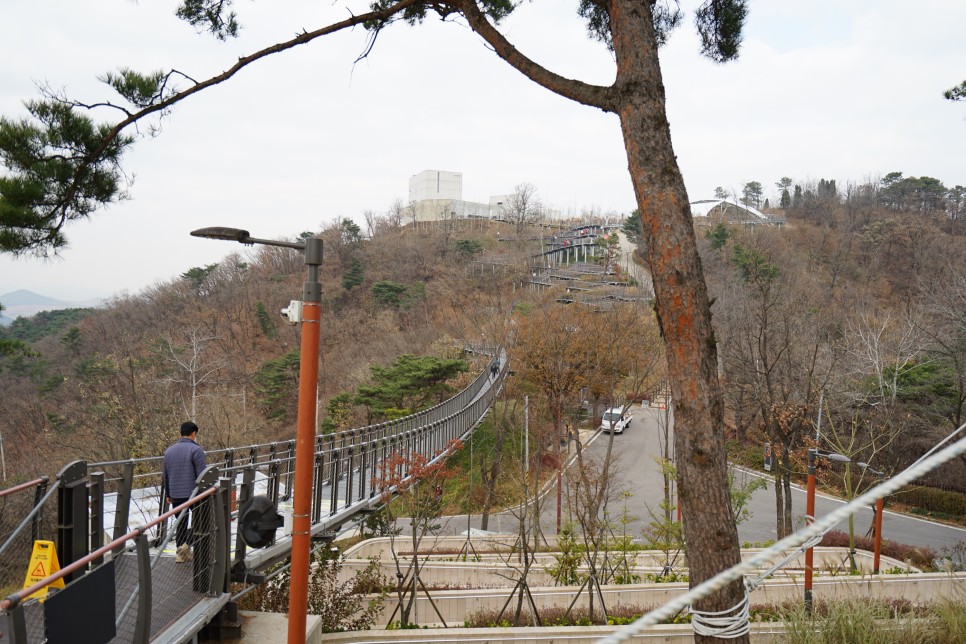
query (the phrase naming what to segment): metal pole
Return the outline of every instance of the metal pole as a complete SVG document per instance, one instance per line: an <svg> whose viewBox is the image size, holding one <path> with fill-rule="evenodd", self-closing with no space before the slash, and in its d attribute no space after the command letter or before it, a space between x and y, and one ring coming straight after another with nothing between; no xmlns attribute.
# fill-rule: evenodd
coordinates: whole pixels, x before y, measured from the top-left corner
<svg viewBox="0 0 966 644"><path fill-rule="evenodd" d="M557 425L556 439L558 459L557 479L556 518L556 524L557 534L560 534L561 529L562 505L562 472L564 464L564 458L561 447L560 424L561 408L561 404L558 398L557 405L557 412L555 421Z"/></svg>
<svg viewBox="0 0 966 644"><path fill-rule="evenodd" d="M811 524L814 520L815 506L815 462L817 449L810 449L808 453L807 486L806 515L806 520L807 524ZM804 598L806 608L810 610L812 605L813 557L813 548L809 547L805 553L805 565Z"/></svg>
<svg viewBox="0 0 966 644"><path fill-rule="evenodd" d="M529 423L528 419L529 415L529 402L528 395L525 395L524 422L525 426L524 447L524 466L525 480L528 485L529 482Z"/></svg>
<svg viewBox="0 0 966 644"><path fill-rule="evenodd" d="M469 550L471 547L471 519L472 507L473 475L474 471L473 466L473 442L474 434L471 434L468 439L470 444L470 466L468 475L469 477L469 504L467 507L467 526L465 550L465 556L467 560L469 557Z"/></svg>
<svg viewBox="0 0 966 644"><path fill-rule="evenodd" d="M875 510L874 551L873 574L878 574L880 570L880 562L882 535L882 521L884 509L884 498L880 497L876 502Z"/></svg>
<svg viewBox="0 0 966 644"><path fill-rule="evenodd" d="M824 401L824 387L820 393L820 397L815 437L816 445L814 449L810 449L808 453L807 486L806 513L806 523L809 524L815 521L815 480L816 468L815 464L820 440L820 434L822 415L822 409ZM813 548L809 547L805 553L805 566L804 599L806 608L810 610L812 605L813 557Z"/></svg>
<svg viewBox="0 0 966 644"><path fill-rule="evenodd" d="M303 299L300 364L293 506L292 558L289 606L288 644L304 644L306 637L306 621L310 556L310 543L313 454L317 411L316 398L319 359L321 286L319 282L319 267L322 262L323 248L322 239L306 238L304 252L308 275L303 287Z"/></svg>

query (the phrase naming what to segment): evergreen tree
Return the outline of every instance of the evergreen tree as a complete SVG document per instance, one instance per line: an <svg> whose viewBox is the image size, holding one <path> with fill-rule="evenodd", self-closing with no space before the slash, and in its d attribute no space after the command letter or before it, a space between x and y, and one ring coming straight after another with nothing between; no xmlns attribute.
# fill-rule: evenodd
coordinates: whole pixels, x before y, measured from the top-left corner
<svg viewBox="0 0 966 644"><path fill-rule="evenodd" d="M680 461L679 478L688 495L682 497L692 583L699 583L740 560L737 531L727 507L727 464L721 431L723 410L707 288L693 230L688 196L672 144L658 49L684 17L675 1L581 0L577 8L590 33L613 52L614 80L610 85L596 85L565 77L535 62L506 38L497 25L520 5L510 0L372 0L369 12L355 12L314 30L300 29L297 36L238 59L226 72L179 87L180 71L139 73L126 69L105 76L104 81L120 95L118 123L96 125L83 113L92 106L114 105L115 100L73 101L50 91L44 100L27 104L35 122L0 121L0 153L7 170L0 178L0 252L54 252L65 243L64 227L122 196L126 175L119 168L122 152L132 141L124 133L145 126L142 121L168 114L178 102L233 78L242 69L265 58L359 25L370 31L373 44L382 30L402 21L415 26L433 15L448 21L460 20L503 60L533 82L565 98L617 116L627 155L629 175L642 214L655 295L655 307L669 353L681 357L669 367L669 382L674 393L692 392L688 405L677 410L675 439ZM703 0L694 13L702 54L718 63L737 59L747 12L747 0ZM223 40L235 36L239 27L232 1L182 0L177 16ZM696 602L697 609L711 611L733 608L745 595L740 579ZM63 149L79 151L65 156Z"/></svg>
<svg viewBox="0 0 966 644"><path fill-rule="evenodd" d="M949 89L944 92L944 97L948 100L957 101L966 100L966 81L963 81L962 83Z"/></svg>
<svg viewBox="0 0 966 644"><path fill-rule="evenodd" d="M780 202L780 206L783 210L787 210L792 204L792 200L788 190L784 189L782 192Z"/></svg>
<svg viewBox="0 0 966 644"><path fill-rule="evenodd" d="M621 230L632 244L639 244L641 240L643 231L639 210L635 209L623 220Z"/></svg>
<svg viewBox="0 0 966 644"><path fill-rule="evenodd" d="M268 338L272 339L276 338L277 328L274 317L270 316L267 311L265 306L261 301L256 304L256 318L263 333Z"/></svg>
<svg viewBox="0 0 966 644"><path fill-rule="evenodd" d="M711 249L716 250L720 249L726 244L730 234L726 226L722 223L718 223L717 225L705 232L705 236L710 242Z"/></svg>
<svg viewBox="0 0 966 644"><path fill-rule="evenodd" d="M326 406L326 414L320 425L320 431L325 434L332 433L351 428L354 415L353 413L355 401L355 396L350 393L342 393L330 399Z"/></svg>
<svg viewBox="0 0 966 644"><path fill-rule="evenodd" d="M433 356L416 356L408 354L398 357L390 367L375 365L370 367L374 384L359 387L354 402L366 406L374 418L392 418L413 413L443 400L454 388L446 382L460 373L468 371L469 367L464 361L457 359L446 359Z"/></svg>
<svg viewBox="0 0 966 644"><path fill-rule="evenodd" d="M751 181L744 184L743 191L742 203L749 206L760 207L763 188L760 182L755 181Z"/></svg>
<svg viewBox="0 0 966 644"><path fill-rule="evenodd" d="M298 351L291 351L277 359L266 361L254 376L257 394L268 418L275 419L285 422L294 419L296 414L300 355Z"/></svg>
<svg viewBox="0 0 966 644"><path fill-rule="evenodd" d="M353 287L361 285L364 281L364 269L361 261L358 258L354 257L350 260L350 268L343 274L342 283L343 288L347 291L350 291Z"/></svg>
<svg viewBox="0 0 966 644"><path fill-rule="evenodd" d="M181 274L181 278L189 282L196 293L202 295L207 294L207 279L218 266L218 263L206 265L205 267L193 267Z"/></svg>

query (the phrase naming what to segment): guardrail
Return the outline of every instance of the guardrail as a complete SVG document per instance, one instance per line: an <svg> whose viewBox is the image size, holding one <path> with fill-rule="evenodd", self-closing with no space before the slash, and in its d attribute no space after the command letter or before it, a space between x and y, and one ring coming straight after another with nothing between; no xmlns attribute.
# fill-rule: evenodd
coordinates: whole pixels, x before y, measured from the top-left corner
<svg viewBox="0 0 966 644"><path fill-rule="evenodd" d="M228 601L228 527L229 481L218 476L218 467L211 466L201 475L195 495L185 503L169 510L145 525L140 526L78 558L58 571L0 601L0 610L6 613L8 624L7 639L14 644L48 641L66 641L63 635L82 629L89 641L107 641L116 637L119 641L141 643L179 639L173 635L164 637L165 630L182 631L175 624L202 601L207 600L206 613L213 615ZM192 560L190 566L181 566L160 550L151 552L149 530L179 514L179 521L187 520L186 508L192 508ZM50 588L57 580L75 580L60 591ZM51 593L45 598L30 598L45 588Z"/></svg>
<svg viewBox="0 0 966 644"><path fill-rule="evenodd" d="M118 596L135 597L138 586L142 589L136 612L129 607L116 621L127 637L158 639L166 607L153 613L140 605L145 596L155 596L155 609L170 585L178 586L177 580L152 577L151 570L183 569L165 549L174 532L167 521L184 507L169 508L161 482L162 456L148 458L92 463L77 460L63 468L46 494L47 479L40 479L0 492L0 499L32 488L36 490L33 507L7 540L26 534L26 525L33 524L32 539L44 538L39 524L46 502L57 494L56 544L62 571L36 584L43 588L59 578L68 583L61 595L89 577L113 577ZM509 368L503 349L479 346L473 351L497 356L489 368L478 375L470 385L446 401L402 419L315 437L311 534L317 539L330 539L343 524L377 508L393 490L380 487L375 476L378 464L392 454L420 454L431 462L445 457L452 440L464 438L481 422L503 384ZM192 516L192 528L198 521L199 535L214 535L220 550L196 552L194 569L202 562L208 572L208 592L212 593L211 579L218 578L218 602L204 601L202 614L180 617L201 627L231 599L226 594L231 580L259 584L266 568L289 556L292 539L287 535L277 536L273 527L259 547L250 546L237 522L239 513L255 496L267 496L275 510L291 497L294 475L295 441L212 450L206 454L209 465L197 482L198 495L185 504L191 506L219 490L218 513L209 508ZM0 609L17 630L17 642L42 641L45 607L37 601L22 601L34 591L26 589L3 600ZM93 574L109 564L115 568L115 575ZM117 569L133 567L138 571L121 577ZM120 586L135 578L133 594ZM95 593L71 593L73 600ZM151 563L145 563L152 548Z"/></svg>
<svg viewBox="0 0 966 644"><path fill-rule="evenodd" d="M23 582L24 568L29 559L34 541L41 539L45 517L43 511L45 500L54 493L48 490L49 478L44 476L14 486L8 489L0 491L0 587Z"/></svg>

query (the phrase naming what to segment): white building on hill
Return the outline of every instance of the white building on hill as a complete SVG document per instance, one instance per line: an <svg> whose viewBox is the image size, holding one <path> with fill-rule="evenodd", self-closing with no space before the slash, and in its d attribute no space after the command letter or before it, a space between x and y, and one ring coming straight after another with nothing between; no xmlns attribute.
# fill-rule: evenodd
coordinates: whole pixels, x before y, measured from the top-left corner
<svg viewBox="0 0 966 644"><path fill-rule="evenodd" d="M475 218L498 219L503 216L503 204L507 199L506 195L491 196L488 203L464 201L462 187L462 173L438 170L425 170L409 178L409 202L415 211L415 221L435 221L456 218Z"/></svg>

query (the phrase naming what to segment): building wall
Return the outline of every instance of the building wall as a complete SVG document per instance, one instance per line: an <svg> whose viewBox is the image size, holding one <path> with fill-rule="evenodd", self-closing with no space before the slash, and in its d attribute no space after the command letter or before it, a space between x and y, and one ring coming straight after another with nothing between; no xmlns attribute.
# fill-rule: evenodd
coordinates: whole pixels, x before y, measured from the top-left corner
<svg viewBox="0 0 966 644"><path fill-rule="evenodd" d="M433 170L425 170L409 178L409 202L417 202L425 200L434 200L445 199L462 200L462 173L456 172Z"/></svg>
<svg viewBox="0 0 966 644"><path fill-rule="evenodd" d="M490 197L489 202L489 216L492 218L499 219L504 217L504 206L509 202L511 195L495 195Z"/></svg>
<svg viewBox="0 0 966 644"><path fill-rule="evenodd" d="M428 221L439 221L454 218L489 218L489 206L485 204L452 199L424 199L414 201L413 206L416 213L415 221L419 222ZM411 223L412 220L404 217L404 223Z"/></svg>

